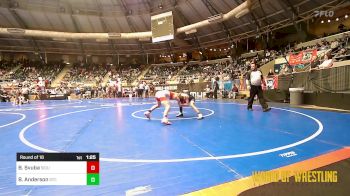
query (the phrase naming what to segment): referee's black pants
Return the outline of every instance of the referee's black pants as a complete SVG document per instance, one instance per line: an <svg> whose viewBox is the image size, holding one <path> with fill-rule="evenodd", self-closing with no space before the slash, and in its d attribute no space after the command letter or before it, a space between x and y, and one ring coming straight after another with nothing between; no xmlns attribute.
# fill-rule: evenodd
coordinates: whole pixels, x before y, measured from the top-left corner
<svg viewBox="0 0 350 196"><path fill-rule="evenodd" d="M253 107L252 106L254 101L254 98L257 94L260 103L263 109L269 108L268 107L268 106L265 100L263 95L263 91L261 86L257 86L251 85L250 94L250 96L248 100L248 109Z"/></svg>

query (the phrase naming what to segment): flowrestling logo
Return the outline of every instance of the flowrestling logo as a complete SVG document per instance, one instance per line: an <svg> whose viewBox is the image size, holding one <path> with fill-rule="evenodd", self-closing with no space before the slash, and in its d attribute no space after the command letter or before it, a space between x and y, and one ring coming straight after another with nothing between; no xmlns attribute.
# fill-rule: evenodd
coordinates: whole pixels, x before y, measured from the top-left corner
<svg viewBox="0 0 350 196"><path fill-rule="evenodd" d="M314 17L324 17L322 16L327 17L333 17L334 15L334 11L322 11L324 10L320 11L316 10L315 12L314 10Z"/></svg>

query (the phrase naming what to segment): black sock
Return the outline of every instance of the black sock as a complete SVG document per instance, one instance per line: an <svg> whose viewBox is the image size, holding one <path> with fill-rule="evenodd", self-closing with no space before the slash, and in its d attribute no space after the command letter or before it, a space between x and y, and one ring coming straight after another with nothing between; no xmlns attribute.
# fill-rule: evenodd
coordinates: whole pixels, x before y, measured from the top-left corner
<svg viewBox="0 0 350 196"><path fill-rule="evenodd" d="M181 106L179 109L181 114L183 114L183 108Z"/></svg>

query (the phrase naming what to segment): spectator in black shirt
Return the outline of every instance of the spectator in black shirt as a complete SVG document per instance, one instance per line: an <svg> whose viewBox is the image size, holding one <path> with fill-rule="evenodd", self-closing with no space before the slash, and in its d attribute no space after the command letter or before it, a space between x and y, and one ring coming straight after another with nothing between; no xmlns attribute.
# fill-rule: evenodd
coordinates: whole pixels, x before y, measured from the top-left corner
<svg viewBox="0 0 350 196"><path fill-rule="evenodd" d="M2 89L1 85L0 88L0 102L10 102L10 97L4 89Z"/></svg>
<svg viewBox="0 0 350 196"><path fill-rule="evenodd" d="M219 89L219 82L218 84L219 80L219 77L216 77L214 83L214 90L213 91L214 99L217 99L217 93Z"/></svg>
<svg viewBox="0 0 350 196"><path fill-rule="evenodd" d="M341 24L338 25L338 29L340 32L344 32L345 30L345 25L341 23Z"/></svg>

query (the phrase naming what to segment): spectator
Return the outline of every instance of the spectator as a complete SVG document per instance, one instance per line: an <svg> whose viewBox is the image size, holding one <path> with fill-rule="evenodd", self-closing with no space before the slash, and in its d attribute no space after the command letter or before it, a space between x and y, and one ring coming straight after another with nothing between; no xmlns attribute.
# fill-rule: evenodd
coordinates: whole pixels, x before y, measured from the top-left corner
<svg viewBox="0 0 350 196"><path fill-rule="evenodd" d="M0 86L0 102L10 102L10 97L6 91Z"/></svg>
<svg viewBox="0 0 350 196"><path fill-rule="evenodd" d="M324 57L324 61L319 66L320 69L332 67L333 65L333 60L330 53L326 54Z"/></svg>
<svg viewBox="0 0 350 196"><path fill-rule="evenodd" d="M211 89L207 83L205 90L206 94L206 98L211 98L212 97L212 93Z"/></svg>
<svg viewBox="0 0 350 196"><path fill-rule="evenodd" d="M150 88L148 84L146 83L145 82L145 89L144 87L145 91L144 95L145 93L145 98L148 98L149 96L149 92Z"/></svg>
<svg viewBox="0 0 350 196"><path fill-rule="evenodd" d="M268 78L270 76L274 76L274 73L272 69L270 69L268 75L267 74Z"/></svg>
<svg viewBox="0 0 350 196"><path fill-rule="evenodd" d="M143 98L143 94L145 87L144 82L140 82L138 88L138 97Z"/></svg>
<svg viewBox="0 0 350 196"><path fill-rule="evenodd" d="M240 90L245 90L244 74L242 72L239 77L240 86Z"/></svg>
<svg viewBox="0 0 350 196"><path fill-rule="evenodd" d="M117 81L118 97L122 97L122 89L123 91L122 86L122 79L120 78L118 78Z"/></svg>
<svg viewBox="0 0 350 196"><path fill-rule="evenodd" d="M232 90L231 89L231 94L230 98L233 97L231 98L236 99L236 97L238 94L239 90L237 86L235 85L237 84L234 84Z"/></svg>
<svg viewBox="0 0 350 196"><path fill-rule="evenodd" d="M342 48L335 56L334 58L338 61L342 61L349 60L350 58L350 50L346 48Z"/></svg>
<svg viewBox="0 0 350 196"><path fill-rule="evenodd" d="M216 77L213 85L214 87L213 93L214 99L217 99L217 95L219 88L219 77Z"/></svg>
<svg viewBox="0 0 350 196"><path fill-rule="evenodd" d="M283 75L290 74L292 72L288 65L287 64L283 64L281 70L280 69L279 75Z"/></svg>
<svg viewBox="0 0 350 196"><path fill-rule="evenodd" d="M22 91L22 92L24 99L25 102L29 101L29 92L30 90L28 86L26 85L21 89Z"/></svg>
<svg viewBox="0 0 350 196"><path fill-rule="evenodd" d="M339 32L344 32L345 30L345 25L342 23L338 25L338 28Z"/></svg>

